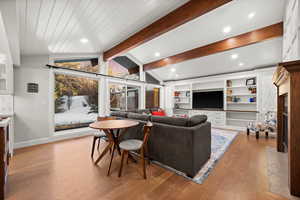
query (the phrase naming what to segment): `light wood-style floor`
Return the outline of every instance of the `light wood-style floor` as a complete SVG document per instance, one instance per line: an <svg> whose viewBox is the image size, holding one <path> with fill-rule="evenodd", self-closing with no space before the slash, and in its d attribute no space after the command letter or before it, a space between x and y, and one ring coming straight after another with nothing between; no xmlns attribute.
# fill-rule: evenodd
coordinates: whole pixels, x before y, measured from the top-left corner
<svg viewBox="0 0 300 200"><path fill-rule="evenodd" d="M124 166L123 176L120 178L117 177L120 161L120 157L116 157L113 163L111 177L106 176L108 164L108 159L102 160L97 167L94 165L90 157L91 137L86 137L21 149L17 150L10 167L8 195L7 199L12 200L67 200L124 199L165 199L230 200L284 200L285 198L273 194L268 191L267 169L265 146L275 146L275 139L268 139L263 138L256 140L254 136L248 137L244 134L240 134L236 139L218 163L206 181L201 185L195 183L164 169L152 164L147 168L148 176L147 180L142 179L140 165L133 163Z"/></svg>

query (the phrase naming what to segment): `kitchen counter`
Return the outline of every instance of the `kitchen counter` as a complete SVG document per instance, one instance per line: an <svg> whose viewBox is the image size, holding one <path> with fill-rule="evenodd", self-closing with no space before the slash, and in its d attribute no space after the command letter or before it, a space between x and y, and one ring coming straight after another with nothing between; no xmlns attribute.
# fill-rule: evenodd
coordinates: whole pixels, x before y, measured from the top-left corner
<svg viewBox="0 0 300 200"><path fill-rule="evenodd" d="M14 115L14 113L0 113L0 118L3 117L13 117Z"/></svg>

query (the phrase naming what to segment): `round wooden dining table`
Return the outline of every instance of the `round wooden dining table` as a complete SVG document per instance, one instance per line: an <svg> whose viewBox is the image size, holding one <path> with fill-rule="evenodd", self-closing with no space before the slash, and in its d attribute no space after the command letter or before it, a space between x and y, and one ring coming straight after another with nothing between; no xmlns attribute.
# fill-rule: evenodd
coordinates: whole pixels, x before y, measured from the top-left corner
<svg viewBox="0 0 300 200"><path fill-rule="evenodd" d="M107 175L111 174L110 173L111 166L114 155L116 148L120 156L121 154L119 144L120 129L127 129L121 132L124 134L128 128L136 126L140 123L139 122L131 120L106 120L104 121L97 121L89 125L90 128L96 129L104 131L108 139L108 144L103 151L99 156L95 162L95 164L99 164L97 163L112 149L110 162L108 171Z"/></svg>

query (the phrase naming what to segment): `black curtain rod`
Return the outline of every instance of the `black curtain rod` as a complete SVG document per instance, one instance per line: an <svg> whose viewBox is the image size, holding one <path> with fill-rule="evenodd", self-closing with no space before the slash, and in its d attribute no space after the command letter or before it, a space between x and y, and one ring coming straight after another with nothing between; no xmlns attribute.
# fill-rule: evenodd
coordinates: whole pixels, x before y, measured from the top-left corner
<svg viewBox="0 0 300 200"><path fill-rule="evenodd" d="M85 71L74 69L62 67L47 64L46 67L51 68L58 69L62 69L72 71L84 73L88 74L92 74L93 75L106 77L111 78L123 80L128 81L128 80L130 81L142 83L146 84L150 84L155 85L164 86L164 85L152 83L148 83L144 81L136 80L127 79L119 77L109 76L111 75L106 75L98 73L91 72Z"/></svg>

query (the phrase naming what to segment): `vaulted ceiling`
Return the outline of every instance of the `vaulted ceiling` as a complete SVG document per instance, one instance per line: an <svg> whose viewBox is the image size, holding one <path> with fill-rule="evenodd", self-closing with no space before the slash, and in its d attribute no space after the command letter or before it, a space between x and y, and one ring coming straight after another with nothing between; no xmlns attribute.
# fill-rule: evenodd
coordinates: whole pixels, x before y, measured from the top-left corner
<svg viewBox="0 0 300 200"><path fill-rule="evenodd" d="M128 1L120 0L19 0L17 5L19 13L21 50L21 54L40 54L63 53L90 53L101 52L115 45L142 28L187 2L187 0L170 0L166 1L156 0L132 0ZM79 41L84 38L90 41L87 43L83 43Z"/></svg>
<svg viewBox="0 0 300 200"><path fill-rule="evenodd" d="M21 54L48 54L71 53L101 53L113 47L152 23L188 2L188 0L170 0L166 1L154 0L130 0L125 2L121 0L23 0L18 2L18 8L20 23ZM130 50L128 54L145 64L195 48L258 29L283 21L284 9L286 0L234 0L150 40ZM281 61L282 37L273 39L231 50L174 64L157 69L151 70L152 74L164 80L180 79L214 74L245 70L261 66L272 65ZM222 32L225 27L232 29L227 33ZM238 59L231 59L232 54L238 54ZM249 18L249 14L254 15Z"/></svg>

